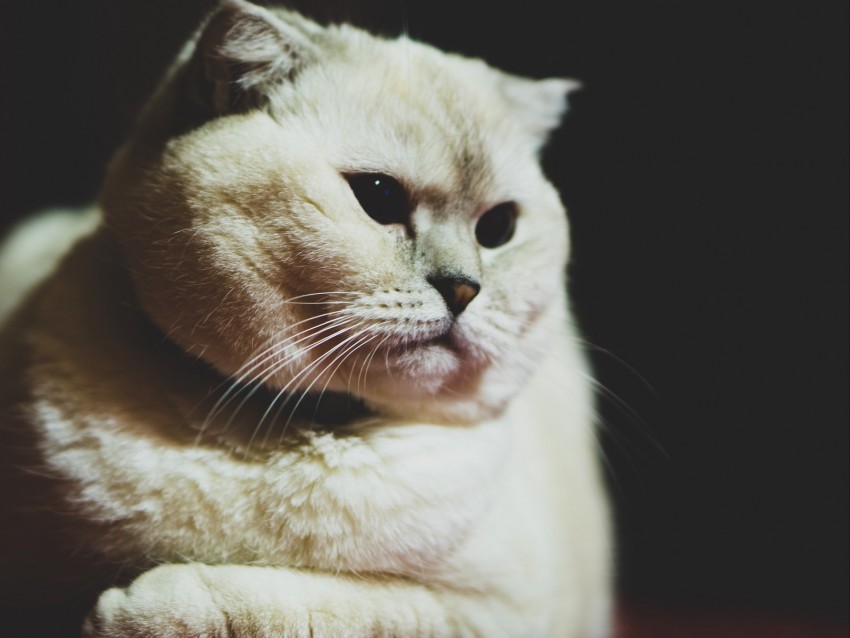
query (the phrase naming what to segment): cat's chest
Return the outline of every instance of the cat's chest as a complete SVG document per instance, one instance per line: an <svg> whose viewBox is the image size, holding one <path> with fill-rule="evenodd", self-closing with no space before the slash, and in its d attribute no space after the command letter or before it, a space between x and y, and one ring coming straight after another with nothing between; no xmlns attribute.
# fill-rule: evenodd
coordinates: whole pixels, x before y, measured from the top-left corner
<svg viewBox="0 0 850 638"><path fill-rule="evenodd" d="M381 425L356 434L306 432L297 443L267 454L261 459L243 459L220 448L177 444L150 435L131 419L77 419L45 400L38 409L43 448L51 470L66 479L66 499L86 518L109 521L97 541L98 549L117 560L140 556L156 561L192 560L210 563L235 562L302 566L333 570L416 573L447 553L463 536L488 503L497 483L509 436L507 424L495 422L463 427L410 424Z"/></svg>

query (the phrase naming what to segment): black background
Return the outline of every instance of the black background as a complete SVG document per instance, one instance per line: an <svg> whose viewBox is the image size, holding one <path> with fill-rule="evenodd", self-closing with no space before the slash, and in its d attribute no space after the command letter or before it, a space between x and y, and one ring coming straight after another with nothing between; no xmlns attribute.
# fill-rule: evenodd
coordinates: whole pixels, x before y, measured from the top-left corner
<svg viewBox="0 0 850 638"><path fill-rule="evenodd" d="M848 5L844 2L558 2L463 3L458 0L342 2L318 0L293 3L318 18L350 19L394 35L406 27L412 35L450 50L483 57L506 70L538 77L553 75L581 78L586 88L574 96L569 117L545 155L547 170L570 209L574 239L573 293L601 381L608 389L601 398L602 433L619 523L621 585L629 597L712 605L847 614L848 599ZM4 3L0 12L0 158L2 173L1 227L44 205L82 203L93 199L106 161L121 141L143 101L209 1L99 0L55 3Z"/></svg>

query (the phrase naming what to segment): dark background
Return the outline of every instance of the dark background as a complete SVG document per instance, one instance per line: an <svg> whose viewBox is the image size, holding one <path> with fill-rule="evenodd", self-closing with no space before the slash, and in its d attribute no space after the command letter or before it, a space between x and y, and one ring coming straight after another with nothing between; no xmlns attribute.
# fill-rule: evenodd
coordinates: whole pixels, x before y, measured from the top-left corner
<svg viewBox="0 0 850 638"><path fill-rule="evenodd" d="M848 608L848 106L848 4L844 2L608 2L604 1L479 3L439 0L346 2L317 0L291 3L315 17L353 20L394 35L407 27L412 35L444 48L486 58L506 70L538 77L561 75L582 79L586 90L575 95L568 120L546 153L546 167L570 209L574 238L573 292L601 381L608 389L601 398L602 433L619 524L621 586L627 598L694 606L774 610L844 616ZM210 1L92 0L76 2L5 2L0 10L0 163L3 191L0 228L44 205L85 203L94 197L105 163L131 125L135 112Z"/></svg>

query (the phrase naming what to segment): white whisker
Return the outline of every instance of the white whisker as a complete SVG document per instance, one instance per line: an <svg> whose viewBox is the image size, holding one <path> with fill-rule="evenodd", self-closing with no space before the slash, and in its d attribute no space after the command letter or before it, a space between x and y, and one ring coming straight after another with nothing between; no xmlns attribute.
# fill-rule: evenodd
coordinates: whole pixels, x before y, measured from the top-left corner
<svg viewBox="0 0 850 638"><path fill-rule="evenodd" d="M332 347L309 365L301 370L279 390L261 417L258 423L255 427L249 442L249 448L260 429L279 400L283 396L302 378L309 374L313 370L322 362L338 350L360 335L362 330L354 335L347 337L341 342ZM277 418L282 410L291 399L291 394L279 408L276 413L273 421ZM267 443L268 431L263 442L264 446ZM337 335L345 332L346 330L336 333ZM331 337L323 339L324 341Z"/></svg>
<svg viewBox="0 0 850 638"><path fill-rule="evenodd" d="M219 398L208 414L200 430L201 436L210 424L230 403L239 394L245 390L244 381L257 369L286 349L311 338L345 324L347 320L336 317L301 331L280 342L266 348L259 354L253 356L237 372L240 376L231 382L230 386L223 396ZM313 346L302 348L297 352L291 354L276 364L288 363L296 357L302 355L311 350ZM256 381L260 374L250 384L256 384L254 389L250 392L249 397L253 395L262 384L267 380L268 376L263 377L262 381L257 385ZM319 316L324 317L339 314L339 310ZM305 320L293 326L309 321Z"/></svg>
<svg viewBox="0 0 850 638"><path fill-rule="evenodd" d="M362 391L365 391L369 369L371 365L375 355L383 345L390 337L392 335L387 334L375 347L365 361L363 366L361 366L361 371L358 377L358 384L357 386L358 394ZM360 374L363 374L363 385L361 390L360 378Z"/></svg>
<svg viewBox="0 0 850 638"><path fill-rule="evenodd" d="M281 434L283 436L304 397L312 388L321 377L327 374L327 378L323 387L319 394L319 398L317 402L317 407L329 384L339 368L352 353L366 343L375 338L375 335L369 335L367 334L365 338L361 338L333 359L320 373L316 374L314 379L308 387L303 392L293 408ZM368 330L362 330L352 337L365 334ZM328 374L330 367L337 363L333 370Z"/></svg>
<svg viewBox="0 0 850 638"><path fill-rule="evenodd" d="M225 425L225 430L229 428L238 413L250 399L267 381L281 370L293 360L304 355L324 343L341 335L346 333L351 322L347 319L343 319L329 328L324 330L336 328L340 326L346 326L344 328L324 337L318 341L310 344L307 348L303 348L280 361L273 363L262 375L255 378L250 384L254 386L245 397L241 401ZM287 387L304 373L302 369L285 387ZM304 369L308 370L310 366Z"/></svg>

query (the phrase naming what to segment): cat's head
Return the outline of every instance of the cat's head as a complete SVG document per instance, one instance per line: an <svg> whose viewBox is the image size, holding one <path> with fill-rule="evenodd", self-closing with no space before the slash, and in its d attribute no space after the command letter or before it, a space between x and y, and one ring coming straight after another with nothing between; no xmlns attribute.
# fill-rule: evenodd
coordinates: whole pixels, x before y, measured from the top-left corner
<svg viewBox="0 0 850 638"><path fill-rule="evenodd" d="M564 80L533 81L502 73L479 61L446 54L408 39L384 40L347 26L321 27L298 15L229 0L210 17L144 113L135 136L113 162L101 196L108 225L117 235L144 310L178 345L245 383L260 382L272 389L351 392L376 409L404 417L472 422L498 413L525 378L564 319L564 274L568 245L565 213L557 195L539 168L538 151L560 119L571 82Z"/></svg>

